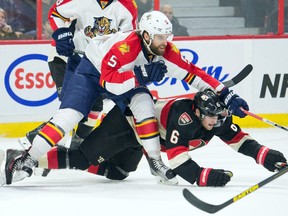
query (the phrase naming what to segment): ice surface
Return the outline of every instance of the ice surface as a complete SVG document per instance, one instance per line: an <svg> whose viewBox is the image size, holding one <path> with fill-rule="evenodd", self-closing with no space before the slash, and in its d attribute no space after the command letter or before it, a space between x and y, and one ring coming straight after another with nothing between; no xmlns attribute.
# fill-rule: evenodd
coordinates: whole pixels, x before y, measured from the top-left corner
<svg viewBox="0 0 288 216"><path fill-rule="evenodd" d="M72 216L99 215L136 216L195 216L210 215L189 204L182 195L182 189L187 188L202 200L214 204L220 204L273 174L256 164L254 160L238 153L229 148L217 138L214 138L208 146L190 153L194 160L201 166L208 167L230 169L234 174L232 180L224 188L201 188L195 185L190 185L178 177L179 185L173 186L158 185L155 180L150 174L147 162L142 160L137 171L133 173L124 181L110 181L105 178L81 171L69 170L53 171L45 178L34 175L20 182L0 188L0 216L7 216L21 215L34 216L59 215ZM286 215L288 194L288 174L285 174L267 185L216 213L215 215L224 216L260 215L264 216L281 215ZM253 137L262 144L274 149L279 150L288 158L288 133L278 128L270 128L268 129L244 129ZM16 139L2 139L0 141L0 149L15 148L20 148ZM163 153L163 160L167 163L166 157Z"/></svg>

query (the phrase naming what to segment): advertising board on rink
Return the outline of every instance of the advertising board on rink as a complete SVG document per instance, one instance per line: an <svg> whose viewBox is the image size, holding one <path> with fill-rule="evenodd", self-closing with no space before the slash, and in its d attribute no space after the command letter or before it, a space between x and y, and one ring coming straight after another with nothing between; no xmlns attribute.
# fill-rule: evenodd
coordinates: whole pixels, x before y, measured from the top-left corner
<svg viewBox="0 0 288 216"><path fill-rule="evenodd" d="M286 55L288 48L288 39L240 39L220 40L202 40L176 41L174 42L181 52L184 58L206 71L206 72L220 81L226 81L232 78L248 64L252 64L254 69L248 77L231 89L247 101L252 112L258 114L262 114L269 117L280 116L279 120L286 118L286 126L288 123L288 62L286 59ZM49 48L48 44L28 45L1 45L0 54L1 58L0 71L0 79L2 84L0 86L0 99L1 103L0 116L0 123L23 122L39 122L48 120L56 111L59 105L55 85L53 82L47 63ZM162 81L148 85L154 96L160 98L178 97L184 95L190 96L197 91L193 89L184 82L171 78L165 77Z"/></svg>
<svg viewBox="0 0 288 216"><path fill-rule="evenodd" d="M1 73L0 77L2 85L0 85L1 96L0 94L1 106L0 115L1 123L6 122L44 121L50 118L52 113L58 109L59 103L57 97L56 88L50 73L47 61L48 57L49 45L6 45L1 46L0 54L2 59L0 67Z"/></svg>

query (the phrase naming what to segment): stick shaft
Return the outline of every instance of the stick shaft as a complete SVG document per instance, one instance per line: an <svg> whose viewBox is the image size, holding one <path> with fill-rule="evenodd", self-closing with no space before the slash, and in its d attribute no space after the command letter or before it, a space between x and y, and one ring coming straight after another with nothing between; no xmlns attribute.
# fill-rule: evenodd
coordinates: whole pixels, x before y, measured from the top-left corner
<svg viewBox="0 0 288 216"><path fill-rule="evenodd" d="M231 79L227 81L224 81L223 84L227 87L231 87L237 84L246 78L251 72L253 70L253 66L250 64L248 64L235 76ZM152 95L158 100L169 100L177 98L193 98L195 94L196 93L191 93L179 95L166 97L161 97L159 96L157 91L153 90L151 90ZM76 53L81 54L83 53L78 53L80 52L76 50L73 51Z"/></svg>
<svg viewBox="0 0 288 216"><path fill-rule="evenodd" d="M271 121L255 114L241 108L242 111L246 114L261 121L271 125L282 129L286 131L288 131L288 128L285 127Z"/></svg>
<svg viewBox="0 0 288 216"><path fill-rule="evenodd" d="M191 204L197 208L198 208L208 213L215 213L232 204L252 193L254 192L265 185L281 176L288 172L288 168L286 164L280 171L269 177L263 180L257 184L243 191L237 195L232 198L221 204L217 205L210 204L203 201L198 198L187 189L185 187L183 190L183 194L185 199Z"/></svg>

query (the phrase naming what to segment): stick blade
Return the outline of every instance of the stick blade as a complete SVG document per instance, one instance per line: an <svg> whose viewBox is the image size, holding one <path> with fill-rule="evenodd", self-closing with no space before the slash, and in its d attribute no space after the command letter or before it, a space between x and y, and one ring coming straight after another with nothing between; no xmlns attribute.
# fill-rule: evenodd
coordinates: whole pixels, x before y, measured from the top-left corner
<svg viewBox="0 0 288 216"><path fill-rule="evenodd" d="M215 205L209 204L199 199L187 189L185 187L182 192L185 199L191 204L197 208L202 210L206 212L211 214L215 213L221 209L219 206Z"/></svg>
<svg viewBox="0 0 288 216"><path fill-rule="evenodd" d="M247 65L234 77L230 80L223 82L223 84L227 87L231 87L237 84L247 77L251 72L253 70L253 66L250 64Z"/></svg>

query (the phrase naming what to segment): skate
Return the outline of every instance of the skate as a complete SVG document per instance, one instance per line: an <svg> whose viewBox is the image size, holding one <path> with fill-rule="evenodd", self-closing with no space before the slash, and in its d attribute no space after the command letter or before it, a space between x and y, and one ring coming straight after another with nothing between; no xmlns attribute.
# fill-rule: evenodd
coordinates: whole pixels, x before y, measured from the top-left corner
<svg viewBox="0 0 288 216"><path fill-rule="evenodd" d="M27 133L26 133L25 137L19 138L18 141L20 145L21 145L24 150L26 150L30 148L33 141L36 136L39 132L46 124L46 122L43 123L33 130Z"/></svg>
<svg viewBox="0 0 288 216"><path fill-rule="evenodd" d="M6 184L9 185L13 182L17 182L22 180L27 177L29 177L32 175L34 166L37 166L37 161L32 158L26 151L13 149L8 149L6 153L6 160L5 169L3 173L2 171L1 178L1 182L0 184L2 185Z"/></svg>
<svg viewBox="0 0 288 216"><path fill-rule="evenodd" d="M147 157L148 162L150 167L150 171L152 175L156 177L157 181L159 184L176 185L178 184L178 179L177 181L176 175L170 168L165 165L160 157L156 159Z"/></svg>
<svg viewBox="0 0 288 216"><path fill-rule="evenodd" d="M42 168L35 167L34 171L34 175L37 176L47 177L51 170L52 169Z"/></svg>

